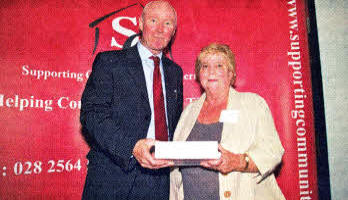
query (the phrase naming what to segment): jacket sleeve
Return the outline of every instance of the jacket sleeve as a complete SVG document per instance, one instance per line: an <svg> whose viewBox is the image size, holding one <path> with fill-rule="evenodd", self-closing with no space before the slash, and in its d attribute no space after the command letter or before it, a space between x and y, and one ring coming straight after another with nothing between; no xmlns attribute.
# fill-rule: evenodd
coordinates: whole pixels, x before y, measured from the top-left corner
<svg viewBox="0 0 348 200"><path fill-rule="evenodd" d="M132 152L134 145L138 141L134 138L127 137L127 136L117 120L118 119L112 118L113 113L111 107L113 99L113 76L111 70L110 59L109 59L101 54L98 54L95 59L93 65L92 72L88 80L82 96L81 103L82 103L81 108L80 119L84 132L84 136L91 141L91 148L96 148L102 151L124 170L127 171L131 160Z"/></svg>
<svg viewBox="0 0 348 200"><path fill-rule="evenodd" d="M273 119L270 111L265 101L260 97L257 98L258 104L254 104L258 107L256 108L259 112L256 118L256 133L252 144L246 152L256 165L259 171L261 176L258 176L259 182L269 175L281 161L284 150L275 127Z"/></svg>

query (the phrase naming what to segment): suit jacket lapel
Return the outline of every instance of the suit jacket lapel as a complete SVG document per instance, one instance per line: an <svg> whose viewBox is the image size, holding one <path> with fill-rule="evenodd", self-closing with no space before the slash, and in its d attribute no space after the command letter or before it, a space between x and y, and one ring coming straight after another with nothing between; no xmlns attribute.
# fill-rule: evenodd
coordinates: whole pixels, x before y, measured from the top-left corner
<svg viewBox="0 0 348 200"><path fill-rule="evenodd" d="M162 61L164 76L165 81L166 97L167 117L168 121L169 133L169 138L172 138L174 131L172 125L173 116L174 110L173 104L176 103L176 87L176 83L172 77L174 74L172 71L172 67L170 67L170 63L168 59L163 54L162 56Z"/></svg>
<svg viewBox="0 0 348 200"><path fill-rule="evenodd" d="M140 93L145 102L147 102L149 109L150 107L147 90L146 86L146 82L143 68L140 56L136 45L135 46L128 49L127 50L126 59L124 60L129 73L134 83L139 90Z"/></svg>

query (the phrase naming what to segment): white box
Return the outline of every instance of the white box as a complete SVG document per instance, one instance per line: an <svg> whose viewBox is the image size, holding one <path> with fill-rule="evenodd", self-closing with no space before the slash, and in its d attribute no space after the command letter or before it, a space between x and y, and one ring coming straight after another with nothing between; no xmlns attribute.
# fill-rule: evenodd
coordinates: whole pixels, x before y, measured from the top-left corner
<svg viewBox="0 0 348 200"><path fill-rule="evenodd" d="M175 160L196 159L204 160L209 159L216 159L220 158L220 153L218 150L218 141L175 141L169 142L155 141L155 159L171 159Z"/></svg>

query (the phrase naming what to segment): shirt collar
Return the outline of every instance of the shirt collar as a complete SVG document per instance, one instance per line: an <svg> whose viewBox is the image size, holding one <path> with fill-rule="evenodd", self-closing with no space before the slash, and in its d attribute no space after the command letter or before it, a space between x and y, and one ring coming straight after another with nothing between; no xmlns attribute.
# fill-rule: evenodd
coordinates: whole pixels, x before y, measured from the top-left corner
<svg viewBox="0 0 348 200"><path fill-rule="evenodd" d="M143 45L142 45L140 41L137 44L137 46L141 60L149 60L149 56L150 57L154 55ZM162 52L161 52L157 55L155 55L161 59L162 57Z"/></svg>

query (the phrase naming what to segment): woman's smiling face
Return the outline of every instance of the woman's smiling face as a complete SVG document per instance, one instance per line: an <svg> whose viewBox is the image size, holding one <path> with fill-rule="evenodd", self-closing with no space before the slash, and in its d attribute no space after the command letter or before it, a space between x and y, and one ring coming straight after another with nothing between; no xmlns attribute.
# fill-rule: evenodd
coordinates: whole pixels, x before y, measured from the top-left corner
<svg viewBox="0 0 348 200"><path fill-rule="evenodd" d="M210 91L225 89L230 87L231 80L233 76L233 72L228 70L228 62L226 56L225 56L221 53L207 53L206 55L202 56L201 63L201 68L199 74L200 78L200 82L203 88Z"/></svg>

